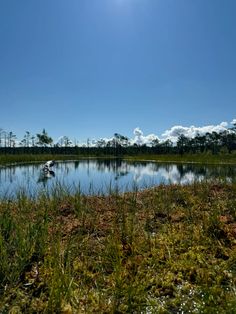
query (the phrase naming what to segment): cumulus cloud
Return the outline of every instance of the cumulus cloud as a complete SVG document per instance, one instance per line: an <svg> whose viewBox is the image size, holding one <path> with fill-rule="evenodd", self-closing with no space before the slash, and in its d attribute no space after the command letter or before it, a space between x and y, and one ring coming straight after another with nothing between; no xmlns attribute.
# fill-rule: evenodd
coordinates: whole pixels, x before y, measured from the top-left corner
<svg viewBox="0 0 236 314"><path fill-rule="evenodd" d="M200 127L193 126L187 126L177 125L172 127L164 132L160 137L153 133L145 135L143 131L137 126L133 131L133 138L129 139L131 144L144 145L151 146L154 140L158 140L159 142L163 142L170 139L174 143L176 143L180 135L183 135L189 138L193 138L198 135L205 135L206 133L210 133L214 132L219 133L228 130L229 123L224 121L216 125L208 125ZM107 144L109 142L113 140L113 136L112 138L103 138L99 140L94 140L90 142L90 146L97 146L99 141L103 141ZM231 124L236 124L236 119L231 120Z"/></svg>
<svg viewBox="0 0 236 314"><path fill-rule="evenodd" d="M149 146L152 142L154 140L159 140L158 136L154 134L149 134L145 136L143 133L143 131L142 131L139 127L135 128L133 132L135 138L131 139L131 144L143 145L145 144Z"/></svg>
<svg viewBox="0 0 236 314"><path fill-rule="evenodd" d="M146 144L144 145L150 146L153 140L160 140L157 135L153 134L144 135L143 131L138 127L133 130L134 137L130 139L130 142L133 146L133 144L142 145ZM113 139L114 141L114 137L110 137L112 138L101 138L98 140L93 140L93 146L97 146L99 142L102 142L102 140L105 144L105 146L108 142L112 142ZM92 142L91 143L92 145Z"/></svg>
<svg viewBox="0 0 236 314"><path fill-rule="evenodd" d="M227 130L228 124L227 122L221 122L220 124L216 125L209 125L201 127L189 126L191 127L178 126L174 126L170 129L165 131L162 135L162 139L167 140L168 139L174 142L176 142L179 136L183 135L189 138L193 138L199 134L200 135L205 135L206 133L210 133L214 132L219 133Z"/></svg>
<svg viewBox="0 0 236 314"><path fill-rule="evenodd" d="M70 141L69 137L65 136L60 136L55 142L55 144L63 147L68 146L66 147L73 146L73 144L71 140Z"/></svg>
<svg viewBox="0 0 236 314"><path fill-rule="evenodd" d="M58 144L63 140L64 136L59 136L57 140L55 142L56 146Z"/></svg>

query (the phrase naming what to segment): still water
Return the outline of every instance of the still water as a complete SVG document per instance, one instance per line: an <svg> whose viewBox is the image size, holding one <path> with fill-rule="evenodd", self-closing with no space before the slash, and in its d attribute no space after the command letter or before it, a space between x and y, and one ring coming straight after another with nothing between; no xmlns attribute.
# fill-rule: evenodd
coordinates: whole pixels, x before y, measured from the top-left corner
<svg viewBox="0 0 236 314"><path fill-rule="evenodd" d="M27 164L20 164L4 167L0 167L0 198L4 198L15 197L19 191L23 190L30 196L34 196L42 190L49 192L59 186L65 187L68 191L73 192L79 189L82 193L87 194L107 193L111 190L119 190L120 192L129 191L137 188L141 189L160 184L188 184L197 181L212 179L221 179L230 182L235 181L236 175L236 165L211 166L192 164L157 163L151 162L129 162L122 160L97 160L91 159L78 161L57 162L53 168L55 174L45 178L42 172L43 163Z"/></svg>

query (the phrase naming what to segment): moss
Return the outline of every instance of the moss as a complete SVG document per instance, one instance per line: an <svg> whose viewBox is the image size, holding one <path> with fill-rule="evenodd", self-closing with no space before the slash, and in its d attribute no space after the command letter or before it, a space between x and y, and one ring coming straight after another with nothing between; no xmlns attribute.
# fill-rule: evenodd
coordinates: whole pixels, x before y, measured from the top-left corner
<svg viewBox="0 0 236 314"><path fill-rule="evenodd" d="M128 313L132 312L167 313L177 312L212 313L233 313L236 302L235 294L236 282L236 223L235 208L236 190L235 185L223 184L197 183L187 186L160 186L154 189L119 195L114 193L107 196L85 196L78 194L73 195L64 193L58 199L57 195L50 198L43 195L33 201L21 195L14 202L0 201L0 245L1 249L0 264L0 312L5 313L75 313Z"/></svg>

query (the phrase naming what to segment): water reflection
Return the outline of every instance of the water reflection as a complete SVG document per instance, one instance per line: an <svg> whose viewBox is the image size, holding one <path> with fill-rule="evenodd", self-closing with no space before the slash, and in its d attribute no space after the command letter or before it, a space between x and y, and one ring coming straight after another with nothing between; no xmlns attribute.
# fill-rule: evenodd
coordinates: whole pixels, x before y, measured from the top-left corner
<svg viewBox="0 0 236 314"><path fill-rule="evenodd" d="M51 170L49 170L46 174L45 172L41 170L39 176L38 181L37 179L37 183L43 183L43 185L45 188L48 180L49 179L50 179L54 177L55 177L55 172Z"/></svg>
<svg viewBox="0 0 236 314"><path fill-rule="evenodd" d="M14 195L19 187L24 187L30 194L42 188L52 189L54 184L59 183L75 190L79 184L83 193L90 193L93 186L93 192L101 191L105 192L108 187L117 187L122 191L131 190L134 184L139 188L148 187L159 184L186 184L207 179L222 179L231 182L235 180L236 176L236 166L232 165L223 166L219 165L215 166L191 164L156 163L150 162L137 162L133 163L115 159L113 160L85 160L79 161L57 162L54 167L55 173L52 171L46 176L41 174L42 164L18 165L0 168L0 197L7 195Z"/></svg>

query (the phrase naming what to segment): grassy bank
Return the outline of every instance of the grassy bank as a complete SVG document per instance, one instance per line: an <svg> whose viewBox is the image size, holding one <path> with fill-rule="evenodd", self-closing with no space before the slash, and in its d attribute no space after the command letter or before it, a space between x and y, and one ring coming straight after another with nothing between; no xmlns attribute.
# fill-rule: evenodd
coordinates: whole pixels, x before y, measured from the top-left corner
<svg viewBox="0 0 236 314"><path fill-rule="evenodd" d="M126 156L119 156L119 158L123 158L131 161L135 161L139 160L140 161L144 160L146 161L150 160L160 162L173 162L184 163L189 162L194 163L217 164L236 164L236 154L221 154L217 155L207 154L187 154L181 155L175 154L177 155L148 155ZM83 155L65 155L35 154L9 155L11 154L6 155L2 154L4 155L0 155L0 165L10 164L20 162L32 162L52 160L78 160L86 158L115 158L114 156L90 155L87 156Z"/></svg>
<svg viewBox="0 0 236 314"><path fill-rule="evenodd" d="M15 201L0 201L0 313L168 313L235 313L236 303L236 185L199 183L188 186L163 186L145 191L120 195L111 192L109 196L83 196L79 194L71 195L59 188L55 190L52 196L42 194L35 200L28 199L22 192Z"/></svg>
<svg viewBox="0 0 236 314"><path fill-rule="evenodd" d="M125 156L125 159L132 160L150 160L160 162L173 162L184 163L188 162L193 163L216 164L236 164L236 155L235 153L233 154L220 154L216 155L208 154L187 154L181 155L177 154L165 155L147 155L129 156Z"/></svg>
<svg viewBox="0 0 236 314"><path fill-rule="evenodd" d="M13 155L7 154L9 155L2 154L4 155L0 155L0 165L3 165L15 163L19 163L23 162L25 163L30 162L34 162L52 160L71 160L78 159L78 156L76 155L61 155L41 154L27 154L17 155Z"/></svg>

